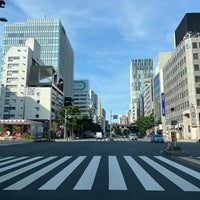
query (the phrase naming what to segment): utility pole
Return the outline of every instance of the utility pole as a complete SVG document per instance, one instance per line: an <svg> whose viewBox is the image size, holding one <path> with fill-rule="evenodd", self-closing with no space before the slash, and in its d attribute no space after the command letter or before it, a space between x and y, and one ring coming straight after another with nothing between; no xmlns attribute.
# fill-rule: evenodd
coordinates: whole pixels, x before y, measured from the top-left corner
<svg viewBox="0 0 200 200"><path fill-rule="evenodd" d="M64 113L65 111L64 116L64 140L66 140L66 126L67 118L66 120L67 116L67 113L65 108ZM68 141L68 136L67 139Z"/></svg>
<svg viewBox="0 0 200 200"><path fill-rule="evenodd" d="M112 140L112 131L111 133L112 129L112 110L110 108L110 140Z"/></svg>

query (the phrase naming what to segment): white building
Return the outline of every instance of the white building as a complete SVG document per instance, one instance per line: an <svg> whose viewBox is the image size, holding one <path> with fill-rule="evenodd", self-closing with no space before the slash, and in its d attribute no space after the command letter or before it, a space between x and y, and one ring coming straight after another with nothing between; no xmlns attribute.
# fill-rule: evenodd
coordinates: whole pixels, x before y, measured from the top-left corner
<svg viewBox="0 0 200 200"><path fill-rule="evenodd" d="M73 105L75 106L79 106L81 113L84 114L88 115L89 118L91 115L91 108L90 110L91 104L90 91L90 87L89 80L74 80L73 85Z"/></svg>
<svg viewBox="0 0 200 200"><path fill-rule="evenodd" d="M40 46L37 41L33 38L28 38L26 42L25 46L11 46L4 57L4 62L2 68L2 81L1 94L0 117L2 119L17 119L48 120L57 118L57 112L59 108L63 105L63 79L56 72L52 66L44 66L40 59Z"/></svg>

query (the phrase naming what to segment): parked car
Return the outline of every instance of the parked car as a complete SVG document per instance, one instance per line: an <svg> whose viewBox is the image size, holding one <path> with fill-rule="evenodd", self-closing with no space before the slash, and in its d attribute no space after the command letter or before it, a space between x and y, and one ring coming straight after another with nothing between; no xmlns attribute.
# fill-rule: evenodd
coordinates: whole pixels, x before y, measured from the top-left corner
<svg viewBox="0 0 200 200"><path fill-rule="evenodd" d="M132 140L137 140L138 138L136 134L130 134L129 138Z"/></svg>
<svg viewBox="0 0 200 200"><path fill-rule="evenodd" d="M151 142L154 143L164 143L164 139L162 135L158 134L156 134L151 137Z"/></svg>

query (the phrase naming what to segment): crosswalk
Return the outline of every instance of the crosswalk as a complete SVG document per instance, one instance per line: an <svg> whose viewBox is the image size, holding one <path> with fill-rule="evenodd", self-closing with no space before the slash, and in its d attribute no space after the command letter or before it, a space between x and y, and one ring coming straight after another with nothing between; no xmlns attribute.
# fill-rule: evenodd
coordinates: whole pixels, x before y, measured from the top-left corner
<svg viewBox="0 0 200 200"><path fill-rule="evenodd" d="M106 142L110 141L109 138L95 139L97 138L83 138L85 139L77 138L79 139L71 140L69 141L72 142ZM112 141L125 142L133 142L133 140L131 140L128 138L112 138ZM59 141L58 139L57 141ZM142 141L141 139L140 141Z"/></svg>
<svg viewBox="0 0 200 200"><path fill-rule="evenodd" d="M107 156L102 156L98 155L92 156L83 156L36 156L32 157L28 156L23 156L19 157L13 156L0 156L0 190L10 190L15 191L22 190L27 188L31 189L31 186L34 185L34 189L40 191L56 190L62 187L66 187L70 185L72 191L87 191L97 189L98 181L107 182L105 187L111 191L122 191L133 190L133 185L139 184L144 191L152 191L163 192L169 189L164 182L168 181L172 186L185 192L200 192L200 173L197 169L195 170L181 164L163 156L147 156L143 155L139 156L132 156L128 155L118 156L113 155ZM101 173L101 178L99 178L98 173ZM73 180L70 184L66 182Z"/></svg>

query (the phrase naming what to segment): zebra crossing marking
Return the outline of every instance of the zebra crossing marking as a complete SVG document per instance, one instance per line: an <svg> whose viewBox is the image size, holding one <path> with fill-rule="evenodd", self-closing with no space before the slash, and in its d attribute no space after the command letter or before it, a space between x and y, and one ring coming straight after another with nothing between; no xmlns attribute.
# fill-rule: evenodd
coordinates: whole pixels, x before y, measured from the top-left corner
<svg viewBox="0 0 200 200"><path fill-rule="evenodd" d="M164 191L164 189L149 175L135 160L130 156L124 156L125 159L128 164L139 180L143 186L147 191Z"/></svg>
<svg viewBox="0 0 200 200"><path fill-rule="evenodd" d="M8 156L10 157L0 158L0 162L14 158L16 157L14 156Z"/></svg>
<svg viewBox="0 0 200 200"><path fill-rule="evenodd" d="M117 160L116 156L109 156L109 190L127 190L127 187L122 174L119 164Z"/></svg>
<svg viewBox="0 0 200 200"><path fill-rule="evenodd" d="M24 188L42 176L46 174L52 170L56 167L63 163L70 158L72 157L70 156L66 156L62 158L49 165L34 173L15 183L4 189L5 190L20 190Z"/></svg>
<svg viewBox="0 0 200 200"><path fill-rule="evenodd" d="M198 179L199 181L200 179L200 173L189 168L181 165L177 163L163 157L159 156L155 156L156 158L170 165L171 166L172 166L180 170L181 171L183 171L185 173L189 174L189 175L194 177Z"/></svg>
<svg viewBox="0 0 200 200"><path fill-rule="evenodd" d="M42 156L31 157L33 158L27 157L20 157L18 158L14 157L7 159L1 158L3 164L9 160L14 162L9 162L4 166L0 168L0 172L5 172L0 177L0 183L2 183L28 171L30 171L28 175L22 178L18 177L16 181L11 183L2 189L5 190L21 190L30 185L35 181L44 176L48 173L52 171L57 167L69 160L73 156L64 156L60 158L57 156L50 156L45 158ZM186 192L200 192L200 188L187 181L161 165L163 163L164 163L187 174L188 174L200 181L200 172L191 169L175 162L162 156L153 156L154 160L146 156L139 156L140 159L146 163L152 168L157 171L163 176L173 183ZM130 168L130 172L132 171L136 176L140 183L146 191L166 191L140 164L131 156L122 156L124 160ZM126 182L123 175L123 168L121 168L119 161L117 156L111 155L107 157L108 169L108 190L123 191L127 191L128 189ZM54 173L50 179L47 182L39 184L37 190L56 190L67 179L69 175L73 173L78 166L88 157L86 156L79 156L76 158L56 174ZM78 179L73 188L74 191L83 190L92 190L101 160L103 156L93 156L90 160L83 173ZM31 174L31 170L43 164L45 166L32 173ZM25 164L27 165L23 167L12 171L6 172L6 170L13 169L20 166ZM157 161L161 161L160 164ZM1 188L4 186L2 184ZM19 159L21 158L26 160Z"/></svg>
<svg viewBox="0 0 200 200"><path fill-rule="evenodd" d="M79 165L86 157L87 156L81 156L79 157L66 167L56 175L52 178L49 181L39 188L39 190L56 190L65 180Z"/></svg>
<svg viewBox="0 0 200 200"><path fill-rule="evenodd" d="M197 187L184 179L172 172L166 168L155 162L146 156L138 156L143 160L149 165L155 169L157 171L168 179L175 184L184 191L197 192L197 191L200 192L200 188Z"/></svg>
<svg viewBox="0 0 200 200"><path fill-rule="evenodd" d="M21 157L10 160L3 162L0 163L0 166L12 163L13 162L14 162L28 158L27 156L22 156L24 157Z"/></svg>
<svg viewBox="0 0 200 200"><path fill-rule="evenodd" d="M91 189L93 185L94 181L97 171L98 167L100 162L101 156L94 156L89 164L81 177L76 185L73 189L74 190L91 190Z"/></svg>
<svg viewBox="0 0 200 200"><path fill-rule="evenodd" d="M49 157L45 159L32 164L25 167L23 167L19 169L6 174L2 176L0 176L0 183L1 183L12 178L25 172L34 168L47 162L56 158L58 156L53 156Z"/></svg>
<svg viewBox="0 0 200 200"><path fill-rule="evenodd" d="M15 164L11 165L1 168L0 167L0 172L2 172L6 171L10 169L13 169L14 168L22 165L36 160L41 158L44 156L38 156L33 158L32 158L19 162Z"/></svg>

